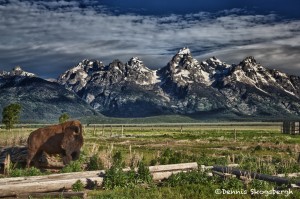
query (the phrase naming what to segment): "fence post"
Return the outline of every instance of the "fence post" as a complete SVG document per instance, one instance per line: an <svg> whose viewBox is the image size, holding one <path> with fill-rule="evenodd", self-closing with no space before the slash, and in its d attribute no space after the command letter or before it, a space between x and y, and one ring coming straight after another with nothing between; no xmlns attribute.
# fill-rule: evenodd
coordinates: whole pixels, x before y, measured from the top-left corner
<svg viewBox="0 0 300 199"><path fill-rule="evenodd" d="M104 136L104 123L102 126L102 136Z"/></svg>
<svg viewBox="0 0 300 199"><path fill-rule="evenodd" d="M236 142L237 141L236 130L235 128L234 130L234 141Z"/></svg>

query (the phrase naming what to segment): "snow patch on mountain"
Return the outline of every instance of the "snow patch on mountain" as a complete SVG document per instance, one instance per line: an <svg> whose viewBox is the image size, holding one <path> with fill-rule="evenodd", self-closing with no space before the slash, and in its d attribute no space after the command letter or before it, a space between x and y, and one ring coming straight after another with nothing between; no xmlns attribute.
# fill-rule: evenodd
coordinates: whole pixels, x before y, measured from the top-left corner
<svg viewBox="0 0 300 199"><path fill-rule="evenodd" d="M0 76L5 77L14 76L29 77L35 77L37 76L33 73L28 72L23 70L20 66L17 66L13 68L10 72L4 71L0 71Z"/></svg>

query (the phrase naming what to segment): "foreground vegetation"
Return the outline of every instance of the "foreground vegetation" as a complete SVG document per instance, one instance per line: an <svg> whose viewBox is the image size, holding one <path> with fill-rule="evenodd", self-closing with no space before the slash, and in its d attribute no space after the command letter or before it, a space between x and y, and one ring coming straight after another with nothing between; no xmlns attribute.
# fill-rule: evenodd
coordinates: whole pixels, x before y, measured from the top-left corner
<svg viewBox="0 0 300 199"><path fill-rule="evenodd" d="M208 198L244 198L261 197L261 195L250 195L250 189L269 190L281 188L274 184L257 180L246 182L233 178L224 180L219 177L213 177L202 171L194 171L190 173L177 174L165 181L158 183L153 183L146 167L151 165L181 163L186 162L196 162L200 165L226 165L232 163L239 164L241 169L272 175L289 173L300 172L298 161L300 136L281 134L279 125L270 123L264 124L237 124L167 125L163 126L151 125L112 126L90 125L85 127L85 142L80 160L73 162L59 172L68 172L103 169L107 170L107 177L103 188L95 188L87 194L92 198ZM0 146L25 145L28 134L35 128L25 127L9 132L3 129L0 133ZM33 168L29 171L25 171L14 164L9 176L40 175L41 171ZM237 190L246 190L248 194L219 194L214 193L216 189ZM123 167L139 168L138 174L132 171L127 173L121 172ZM300 198L299 191L293 190L293 194L289 194L289 198ZM270 198L287 198L283 195L269 195ZM80 184L74 185L74 190L81 190Z"/></svg>

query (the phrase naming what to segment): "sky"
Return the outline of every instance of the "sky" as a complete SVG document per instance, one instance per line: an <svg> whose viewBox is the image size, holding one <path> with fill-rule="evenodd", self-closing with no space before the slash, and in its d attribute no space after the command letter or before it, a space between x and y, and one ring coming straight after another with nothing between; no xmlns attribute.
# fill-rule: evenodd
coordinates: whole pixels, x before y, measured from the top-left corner
<svg viewBox="0 0 300 199"><path fill-rule="evenodd" d="M0 0L0 70L10 71L14 66L20 65L24 70L34 73L43 78L56 78L62 73L84 59L100 60L106 65L116 59L126 62L132 57L139 57L148 68L155 69L165 66L177 52L180 48L189 47L194 58L203 61L213 56L229 64L237 64L248 56L254 56L257 61L266 67L280 70L287 73L300 76L300 0L294 0L277 1L273 0L150 0L82 0L78 1L68 0L52 0L48 1L30 0Z"/></svg>

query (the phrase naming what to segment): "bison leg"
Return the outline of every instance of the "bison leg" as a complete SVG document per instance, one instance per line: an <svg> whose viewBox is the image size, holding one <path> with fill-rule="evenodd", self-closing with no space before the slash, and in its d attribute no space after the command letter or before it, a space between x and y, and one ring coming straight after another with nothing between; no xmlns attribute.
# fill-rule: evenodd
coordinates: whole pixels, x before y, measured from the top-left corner
<svg viewBox="0 0 300 199"><path fill-rule="evenodd" d="M36 152L32 151L28 151L27 160L26 167L29 168L30 166L31 161L34 161L35 164L37 162L39 157L41 156L42 152L43 151L37 151L39 152L35 151Z"/></svg>
<svg viewBox="0 0 300 199"><path fill-rule="evenodd" d="M72 159L72 157L71 152L66 152L66 154L63 158L63 163L64 165L69 164Z"/></svg>
<svg viewBox="0 0 300 199"><path fill-rule="evenodd" d="M36 153L37 152L33 152L28 150L28 152L26 166L28 169L30 166L30 164Z"/></svg>
<svg viewBox="0 0 300 199"><path fill-rule="evenodd" d="M74 151L72 154L72 160L78 160L80 155L80 151Z"/></svg>

